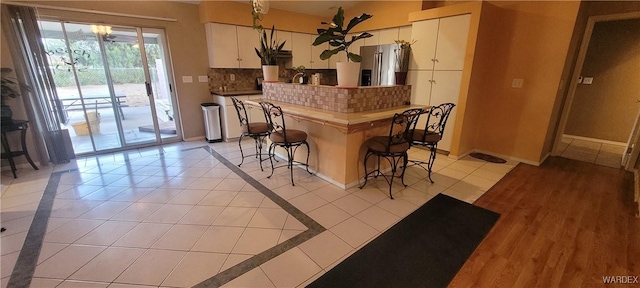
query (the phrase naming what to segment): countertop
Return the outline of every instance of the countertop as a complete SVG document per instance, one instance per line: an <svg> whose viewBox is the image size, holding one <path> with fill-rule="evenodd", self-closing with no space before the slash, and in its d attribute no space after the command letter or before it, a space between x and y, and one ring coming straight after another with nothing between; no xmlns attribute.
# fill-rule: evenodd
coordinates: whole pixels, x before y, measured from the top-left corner
<svg viewBox="0 0 640 288"><path fill-rule="evenodd" d="M239 90L237 91L230 91L222 92L216 91L211 93L214 95L224 96L226 97L230 96L247 95L258 95L264 93L260 90Z"/></svg>
<svg viewBox="0 0 640 288"><path fill-rule="evenodd" d="M408 109L415 108L428 108L428 105L407 105L399 107L375 110L363 112L345 113L336 112L314 108L286 103L273 101L268 101L282 108L283 112L300 119L311 121L344 129L350 133L353 129L350 128L362 129L361 127L366 127L371 123L392 118L395 113L400 113ZM246 103L255 106L259 106L259 102L263 99L254 99L252 100L247 100Z"/></svg>

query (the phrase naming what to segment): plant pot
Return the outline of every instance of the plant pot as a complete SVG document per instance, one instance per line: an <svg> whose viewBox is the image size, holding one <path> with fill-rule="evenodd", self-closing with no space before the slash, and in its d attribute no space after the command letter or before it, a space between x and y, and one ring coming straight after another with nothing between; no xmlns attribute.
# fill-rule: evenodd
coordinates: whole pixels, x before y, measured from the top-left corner
<svg viewBox="0 0 640 288"><path fill-rule="evenodd" d="M263 65L262 68L263 70L264 82L278 82L279 80L278 74L279 66L275 65Z"/></svg>
<svg viewBox="0 0 640 288"><path fill-rule="evenodd" d="M358 82L360 70L360 62L336 62L337 70L337 75L338 87L345 88L354 88L358 87Z"/></svg>
<svg viewBox="0 0 640 288"><path fill-rule="evenodd" d="M406 84L406 80L407 74L409 72L404 71L406 72L395 72L395 84L398 85L404 85Z"/></svg>

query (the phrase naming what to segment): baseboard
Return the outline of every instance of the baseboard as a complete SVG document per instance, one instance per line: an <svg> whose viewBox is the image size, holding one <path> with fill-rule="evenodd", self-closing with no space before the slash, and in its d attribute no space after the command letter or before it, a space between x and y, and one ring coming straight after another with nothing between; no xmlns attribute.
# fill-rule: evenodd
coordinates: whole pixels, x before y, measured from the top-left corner
<svg viewBox="0 0 640 288"><path fill-rule="evenodd" d="M627 143L600 139L573 135L565 134L563 134L563 137L571 138L572 139L581 140L599 143L626 147Z"/></svg>
<svg viewBox="0 0 640 288"><path fill-rule="evenodd" d="M186 138L182 140L186 142L190 141L194 141L205 140L205 136L199 136L197 137Z"/></svg>

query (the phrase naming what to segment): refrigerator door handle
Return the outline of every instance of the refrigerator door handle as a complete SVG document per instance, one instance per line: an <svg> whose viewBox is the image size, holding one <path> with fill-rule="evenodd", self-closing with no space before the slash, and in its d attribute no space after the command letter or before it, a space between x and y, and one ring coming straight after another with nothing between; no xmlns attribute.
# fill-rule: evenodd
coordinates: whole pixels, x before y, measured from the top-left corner
<svg viewBox="0 0 640 288"><path fill-rule="evenodd" d="M382 61L383 57L382 56L382 52L375 52L374 55L374 64L372 76L373 76L372 83L373 86L377 86L381 85L382 77Z"/></svg>

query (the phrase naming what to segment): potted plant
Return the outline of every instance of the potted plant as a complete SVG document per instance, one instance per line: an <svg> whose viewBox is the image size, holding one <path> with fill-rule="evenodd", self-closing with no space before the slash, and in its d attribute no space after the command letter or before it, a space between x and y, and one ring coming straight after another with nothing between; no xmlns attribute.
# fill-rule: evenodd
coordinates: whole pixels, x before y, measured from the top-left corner
<svg viewBox="0 0 640 288"><path fill-rule="evenodd" d="M1 113L0 117L2 122L11 121L12 117L12 112L11 107L7 105L7 101L11 98L15 98L20 96L16 81L15 81L8 76L13 71L12 69L3 67L4 68L0 68L1 74L1 88L0 86L1 94L0 102L1 106ZM23 86L21 87L29 89L27 88L29 87Z"/></svg>
<svg viewBox="0 0 640 288"><path fill-rule="evenodd" d="M417 42L414 40L410 42L403 40L395 40L394 42L399 46L395 50L396 59L395 74L395 85L406 85L406 79L408 71L410 56L411 49L411 45Z"/></svg>
<svg viewBox="0 0 640 288"><path fill-rule="evenodd" d="M318 35L313 44L315 46L328 42L331 49L324 50L319 57L323 60L329 59L332 56L342 51L346 52L347 58L347 62L337 62L337 67L338 87L357 87L360 67L361 56L349 50L349 46L358 40L374 36L366 31L352 36L350 40L347 39L347 34L358 24L372 17L373 16L365 13L350 20L346 27L344 27L344 11L341 6L338 10L331 23L322 22L323 25L329 25L328 29L321 28L317 30Z"/></svg>
<svg viewBox="0 0 640 288"><path fill-rule="evenodd" d="M278 75L277 56L282 50L286 41L279 43L274 38L275 27L273 25L269 36L268 38L265 30L262 30L261 43L260 49L254 48L259 58L260 56L263 71L264 81L269 82L278 82Z"/></svg>

